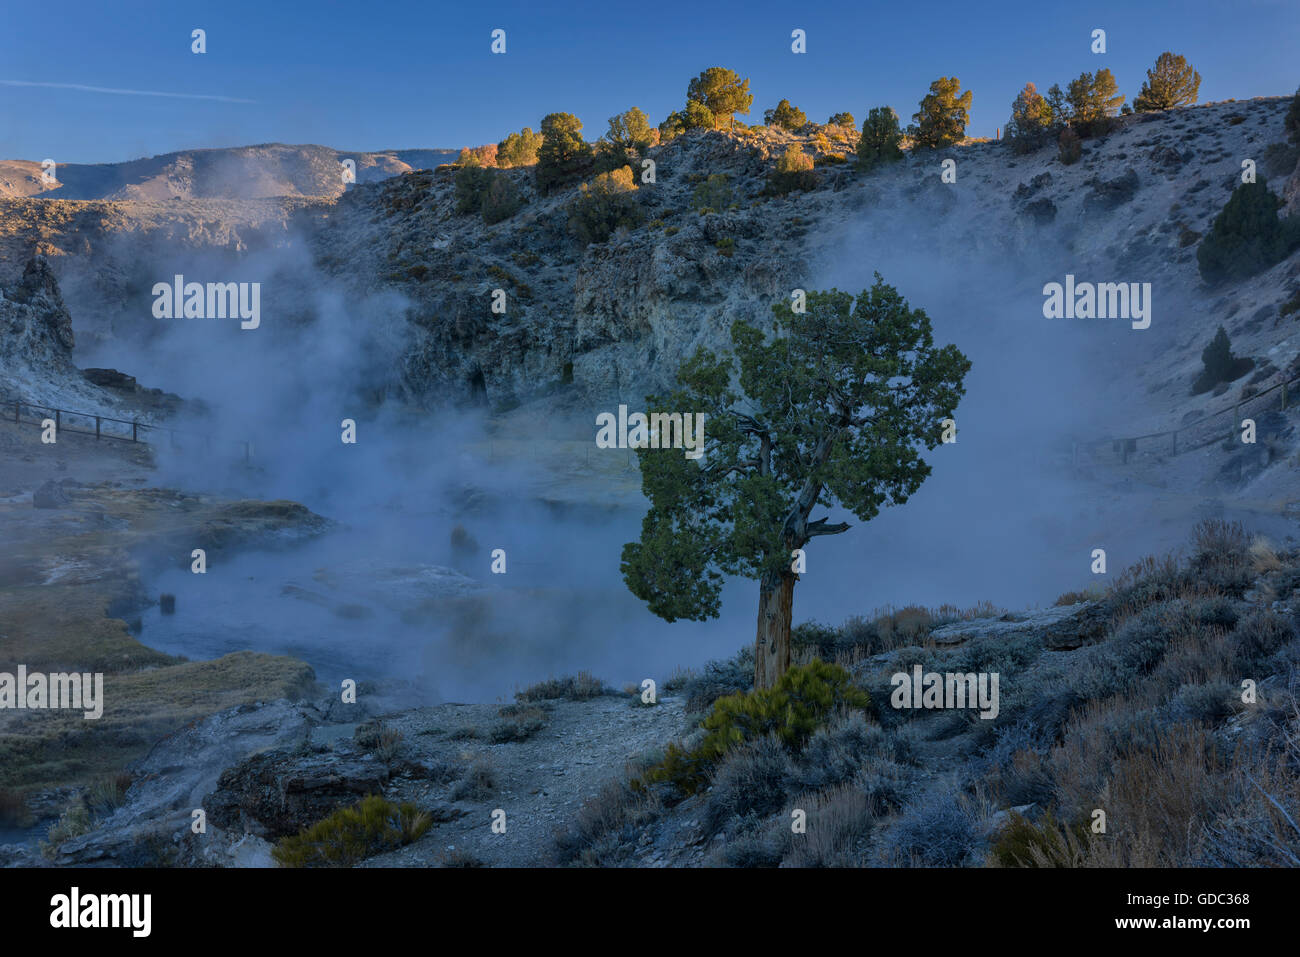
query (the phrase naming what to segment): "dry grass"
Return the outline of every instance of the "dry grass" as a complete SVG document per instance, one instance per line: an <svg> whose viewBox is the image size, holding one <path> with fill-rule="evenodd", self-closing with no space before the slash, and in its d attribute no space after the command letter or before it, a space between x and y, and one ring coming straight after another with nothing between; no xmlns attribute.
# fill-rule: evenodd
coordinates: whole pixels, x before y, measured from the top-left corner
<svg viewBox="0 0 1300 957"><path fill-rule="evenodd" d="M1252 567L1256 574L1263 575L1283 569L1284 565L1271 542L1262 537L1257 537L1251 544L1248 550L1248 554L1251 560Z"/></svg>
<svg viewBox="0 0 1300 957"><path fill-rule="evenodd" d="M859 867L865 856L865 846L873 825L873 818L867 797L852 784L843 784L814 795L807 795L795 801L794 806L807 812L805 833L791 835L789 847L784 863L793 867Z"/></svg>

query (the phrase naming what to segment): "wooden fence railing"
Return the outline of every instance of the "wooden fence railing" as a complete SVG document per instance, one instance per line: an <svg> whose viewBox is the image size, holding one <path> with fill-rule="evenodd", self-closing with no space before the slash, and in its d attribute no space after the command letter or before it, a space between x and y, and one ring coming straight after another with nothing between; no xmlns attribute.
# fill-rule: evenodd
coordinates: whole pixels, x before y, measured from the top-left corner
<svg viewBox="0 0 1300 957"><path fill-rule="evenodd" d="M103 415L49 407L23 400L15 400L12 404L12 420L16 425L26 421L42 422L50 418L54 421L56 433L67 432L94 436L98 439L113 439L154 445L159 444L146 437L152 433L168 434L170 447L179 448L192 439L201 440L205 451L212 451L213 435L184 431L132 420L122 419ZM233 443L242 447L244 460L251 461L252 444L243 440Z"/></svg>

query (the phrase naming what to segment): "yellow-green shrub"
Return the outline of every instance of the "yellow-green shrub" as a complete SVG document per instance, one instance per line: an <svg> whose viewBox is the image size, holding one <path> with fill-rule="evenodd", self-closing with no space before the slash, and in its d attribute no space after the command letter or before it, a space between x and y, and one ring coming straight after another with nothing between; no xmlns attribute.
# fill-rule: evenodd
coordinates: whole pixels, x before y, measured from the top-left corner
<svg viewBox="0 0 1300 957"><path fill-rule="evenodd" d="M273 858L282 867L351 867L370 856L409 844L424 834L432 824L430 816L410 803L397 805L378 795L370 795L354 806L342 808L298 834L281 839L272 851Z"/></svg>
<svg viewBox="0 0 1300 957"><path fill-rule="evenodd" d="M706 783L713 767L732 748L772 733L791 750L801 749L817 728L826 723L837 708L866 709L870 703L868 694L852 684L850 675L844 668L815 659L806 664L790 668L773 688L737 693L719 698L701 725L707 734L692 751L670 743L662 760L646 773L645 781L657 783L671 783L687 794L695 793Z"/></svg>

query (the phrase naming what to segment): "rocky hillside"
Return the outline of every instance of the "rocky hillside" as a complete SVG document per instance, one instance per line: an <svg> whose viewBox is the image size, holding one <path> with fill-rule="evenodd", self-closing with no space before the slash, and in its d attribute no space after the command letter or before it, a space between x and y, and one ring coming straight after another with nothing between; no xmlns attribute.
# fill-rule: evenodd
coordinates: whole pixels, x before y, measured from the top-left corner
<svg viewBox="0 0 1300 957"><path fill-rule="evenodd" d="M331 209L304 210L314 227L309 240L321 269L369 288L397 286L409 297L414 339L403 375L415 393L439 398L484 392L489 403L510 405L544 394L569 377L586 397L634 399L668 381L680 360L698 345L725 346L731 320L764 321L773 302L819 277L828 258L842 257L846 235L870 244L858 253L867 263L899 246L922 244L940 261L1005 261L1051 252L1056 261L1024 279L1032 288L1072 271L1151 281L1165 293L1164 331L1177 330L1176 348L1164 350L1155 365L1133 364L1142 387L1158 393L1151 417L1188 411L1180 379L1193 376L1202 344L1224 320L1246 355L1267 355L1274 366L1285 370L1300 351L1278 309L1300 286L1296 257L1247 283L1206 291L1197 272L1194 247L1239 181L1242 159L1253 157L1280 193L1295 194L1296 152L1282 145L1286 97L1214 104L1125 118L1108 138L1087 141L1082 162L1064 166L1050 147L1019 158L1003 143L977 142L934 154L911 152L903 163L866 175L841 162L850 149L849 140L763 129L689 133L651 151L658 180L637 190L645 222L600 244L581 245L565 229L576 189L539 197L526 170L505 171L527 202L511 219L489 227L476 215L456 216L453 168L409 174L352 192ZM816 188L779 197L764 190L775 158L794 142L818 160ZM728 207L702 214L692 207L692 193L705 177L725 174L733 197ZM492 314L489 297L497 287L508 293L507 314ZM957 184L941 182L941 162L956 160Z"/></svg>

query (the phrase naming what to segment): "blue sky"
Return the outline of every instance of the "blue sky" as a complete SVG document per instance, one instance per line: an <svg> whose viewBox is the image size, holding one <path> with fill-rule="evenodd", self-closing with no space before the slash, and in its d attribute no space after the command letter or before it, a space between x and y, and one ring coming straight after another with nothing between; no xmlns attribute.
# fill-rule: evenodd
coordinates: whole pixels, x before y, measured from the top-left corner
<svg viewBox="0 0 1300 957"><path fill-rule="evenodd" d="M556 110L577 113L590 140L604 131L608 116L637 104L656 122L683 102L688 79L710 65L728 66L751 78L755 100L751 123L784 96L819 121L842 109L862 118L871 106L891 104L906 122L933 78L955 74L975 95L969 133L989 136L1006 121L1014 94L1030 79L1043 88L1106 65L1131 101L1156 55L1167 49L1186 55L1202 74L1201 101L1291 93L1300 82L1300 2L1296 0L1029 3L1012 0L811 3L603 2L598 4L386 2L125 0L0 0L0 81L72 85L250 100L191 99L0 84L0 158L55 159L62 162L114 162L186 148L271 142L318 143L345 149L456 147L493 141ZM807 31L808 53L790 53L790 32L797 27ZM489 53L491 29L507 30L506 55ZM207 30L207 54L190 53L191 30ZM1090 52L1092 29L1107 30L1107 54Z"/></svg>

